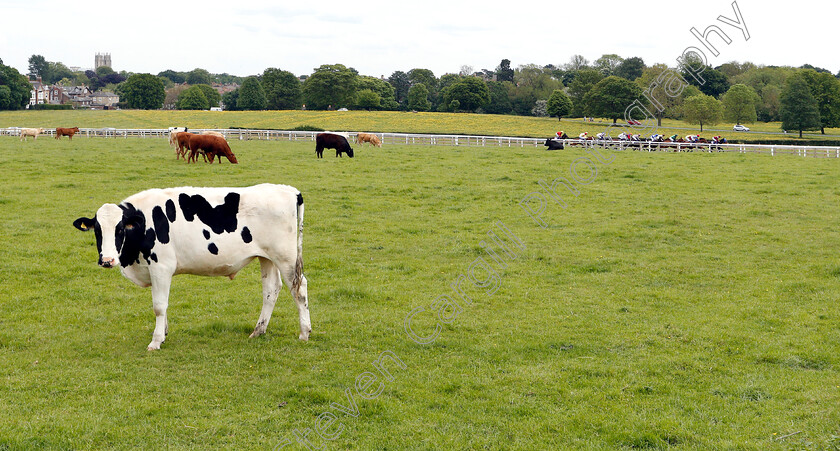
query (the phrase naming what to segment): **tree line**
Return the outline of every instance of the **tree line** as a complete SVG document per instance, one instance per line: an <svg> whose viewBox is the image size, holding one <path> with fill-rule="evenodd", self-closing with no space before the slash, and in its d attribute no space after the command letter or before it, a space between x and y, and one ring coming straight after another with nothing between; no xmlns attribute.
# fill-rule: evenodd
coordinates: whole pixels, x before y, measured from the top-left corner
<svg viewBox="0 0 840 451"><path fill-rule="evenodd" d="M715 67L694 67L691 72L702 73L702 83L690 74L686 67L676 68L661 64L646 65L641 58L606 54L591 62L579 54L559 66L527 64L512 68L510 60L504 58L495 69L475 71L464 65L458 74L435 75L431 70L421 68L394 72L387 78L367 76L341 64L322 65L305 77L277 68L267 68L262 74L246 77L210 73L198 68L188 72L166 70L155 75L118 72L104 66L95 71L73 72L60 63L49 62L39 55L30 57L30 73L39 76L47 83L88 85L93 90L104 89L119 93L123 108L159 109L165 106L180 109L206 109L223 104L227 110L308 109L322 110L343 108L373 110L464 112L534 116L575 117L592 116L616 120L623 119L626 107L638 99L660 123L663 118L681 119L702 127L726 121L741 123L780 121L785 130L821 130L840 126L840 80L828 70L808 65L798 67L761 66L748 62L731 62ZM15 75L7 70L0 80L0 109L21 108L25 106L9 82ZM681 73L685 86L678 96L664 96L656 82L669 72ZM239 88L220 96L211 84L236 84Z"/></svg>

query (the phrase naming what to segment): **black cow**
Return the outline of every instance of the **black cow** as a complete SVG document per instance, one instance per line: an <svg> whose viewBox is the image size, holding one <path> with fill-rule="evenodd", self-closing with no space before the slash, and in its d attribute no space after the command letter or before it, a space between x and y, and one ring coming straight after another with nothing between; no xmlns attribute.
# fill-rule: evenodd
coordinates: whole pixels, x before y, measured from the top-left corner
<svg viewBox="0 0 840 451"><path fill-rule="evenodd" d="M323 158L323 150L326 148L331 148L336 149L336 156L341 158L341 153L347 153L350 158L354 158L354 152L346 138L341 135L330 133L320 133L316 135L316 154L317 158Z"/></svg>
<svg viewBox="0 0 840 451"><path fill-rule="evenodd" d="M564 149L564 145L563 142L558 140L550 138L545 141L544 146L548 146L546 150L560 150Z"/></svg>

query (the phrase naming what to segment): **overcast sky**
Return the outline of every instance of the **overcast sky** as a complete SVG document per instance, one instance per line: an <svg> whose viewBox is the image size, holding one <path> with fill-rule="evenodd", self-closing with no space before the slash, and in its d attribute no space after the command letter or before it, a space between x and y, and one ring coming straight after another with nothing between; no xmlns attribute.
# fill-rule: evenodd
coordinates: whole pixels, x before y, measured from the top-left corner
<svg viewBox="0 0 840 451"><path fill-rule="evenodd" d="M477 2L427 0L423 2L381 1L321 1L245 0L222 2L146 0L142 2L90 1L74 4L52 0L0 0L0 60L26 74L29 57L35 54L71 67L93 68L95 53L111 53L113 70L156 74L167 69L186 72L196 68L242 76L256 75L273 66L300 75L310 75L319 65L340 63L358 70L362 75L381 76L417 68L431 69L436 76L457 72L465 64L476 70L496 68L502 59L509 59L514 68L522 64L563 65L576 53L592 61L604 54L643 58L646 64L663 63L672 65L688 46L700 47L714 66L730 61L751 61L757 64L801 66L806 63L826 68L836 74L840 69L837 50L837 18L826 0L773 1L741 0L736 1L750 37L747 42L742 31L717 20L720 15L737 20L731 0L708 0L703 3L668 0L528 1ZM692 26L702 33L711 25L718 25L731 41L729 45L713 33L709 39L721 54L715 58L691 33Z"/></svg>

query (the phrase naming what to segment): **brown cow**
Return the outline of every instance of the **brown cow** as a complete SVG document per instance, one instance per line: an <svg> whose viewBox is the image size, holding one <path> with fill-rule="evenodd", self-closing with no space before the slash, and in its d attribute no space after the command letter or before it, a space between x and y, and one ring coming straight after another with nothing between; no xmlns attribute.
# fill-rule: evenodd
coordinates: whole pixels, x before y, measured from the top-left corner
<svg viewBox="0 0 840 451"><path fill-rule="evenodd" d="M368 141L372 146L381 147L381 142L378 136L374 134L368 133L361 133L361 132L357 134L356 142L360 145Z"/></svg>
<svg viewBox="0 0 840 451"><path fill-rule="evenodd" d="M55 139L59 139L63 136L67 136L71 140L75 133L79 132L79 128L78 127L75 127L71 128L56 128L56 134Z"/></svg>
<svg viewBox="0 0 840 451"><path fill-rule="evenodd" d="M176 160L183 157L186 162L187 158L186 152L189 148L189 143L190 137L195 135L193 133L185 132L176 132L174 138L176 146Z"/></svg>
<svg viewBox="0 0 840 451"><path fill-rule="evenodd" d="M189 137L189 144L190 154L187 162L195 161L198 153L204 153L212 165L215 156L219 157L219 163L221 163L221 157L224 156L233 164L238 164L236 157L232 152L226 140L212 135L193 135Z"/></svg>

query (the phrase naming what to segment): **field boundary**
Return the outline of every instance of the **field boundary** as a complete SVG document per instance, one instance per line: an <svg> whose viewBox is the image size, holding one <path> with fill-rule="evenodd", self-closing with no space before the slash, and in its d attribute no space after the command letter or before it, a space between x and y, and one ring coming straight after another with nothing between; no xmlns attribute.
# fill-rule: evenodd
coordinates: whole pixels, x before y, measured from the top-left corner
<svg viewBox="0 0 840 451"><path fill-rule="evenodd" d="M620 150L683 152L695 151L753 153L776 155L795 155L805 157L828 158L840 158L840 147L826 146L755 144L670 143L588 140L568 139L563 141L566 146L598 147ZM498 147L543 148L546 138L505 137L501 136L418 134L395 133L371 133L378 136L383 144L400 145L411 145L485 147ZM322 132L312 131L241 129L189 129L196 132L209 131L221 132L228 140L269 140L314 141L316 135ZM90 138L168 138L169 129L80 128L76 136ZM20 136L20 127L0 128L0 136ZM355 132L333 132L345 135L352 140L358 134ZM51 137L55 135L55 129L45 129L43 135Z"/></svg>

